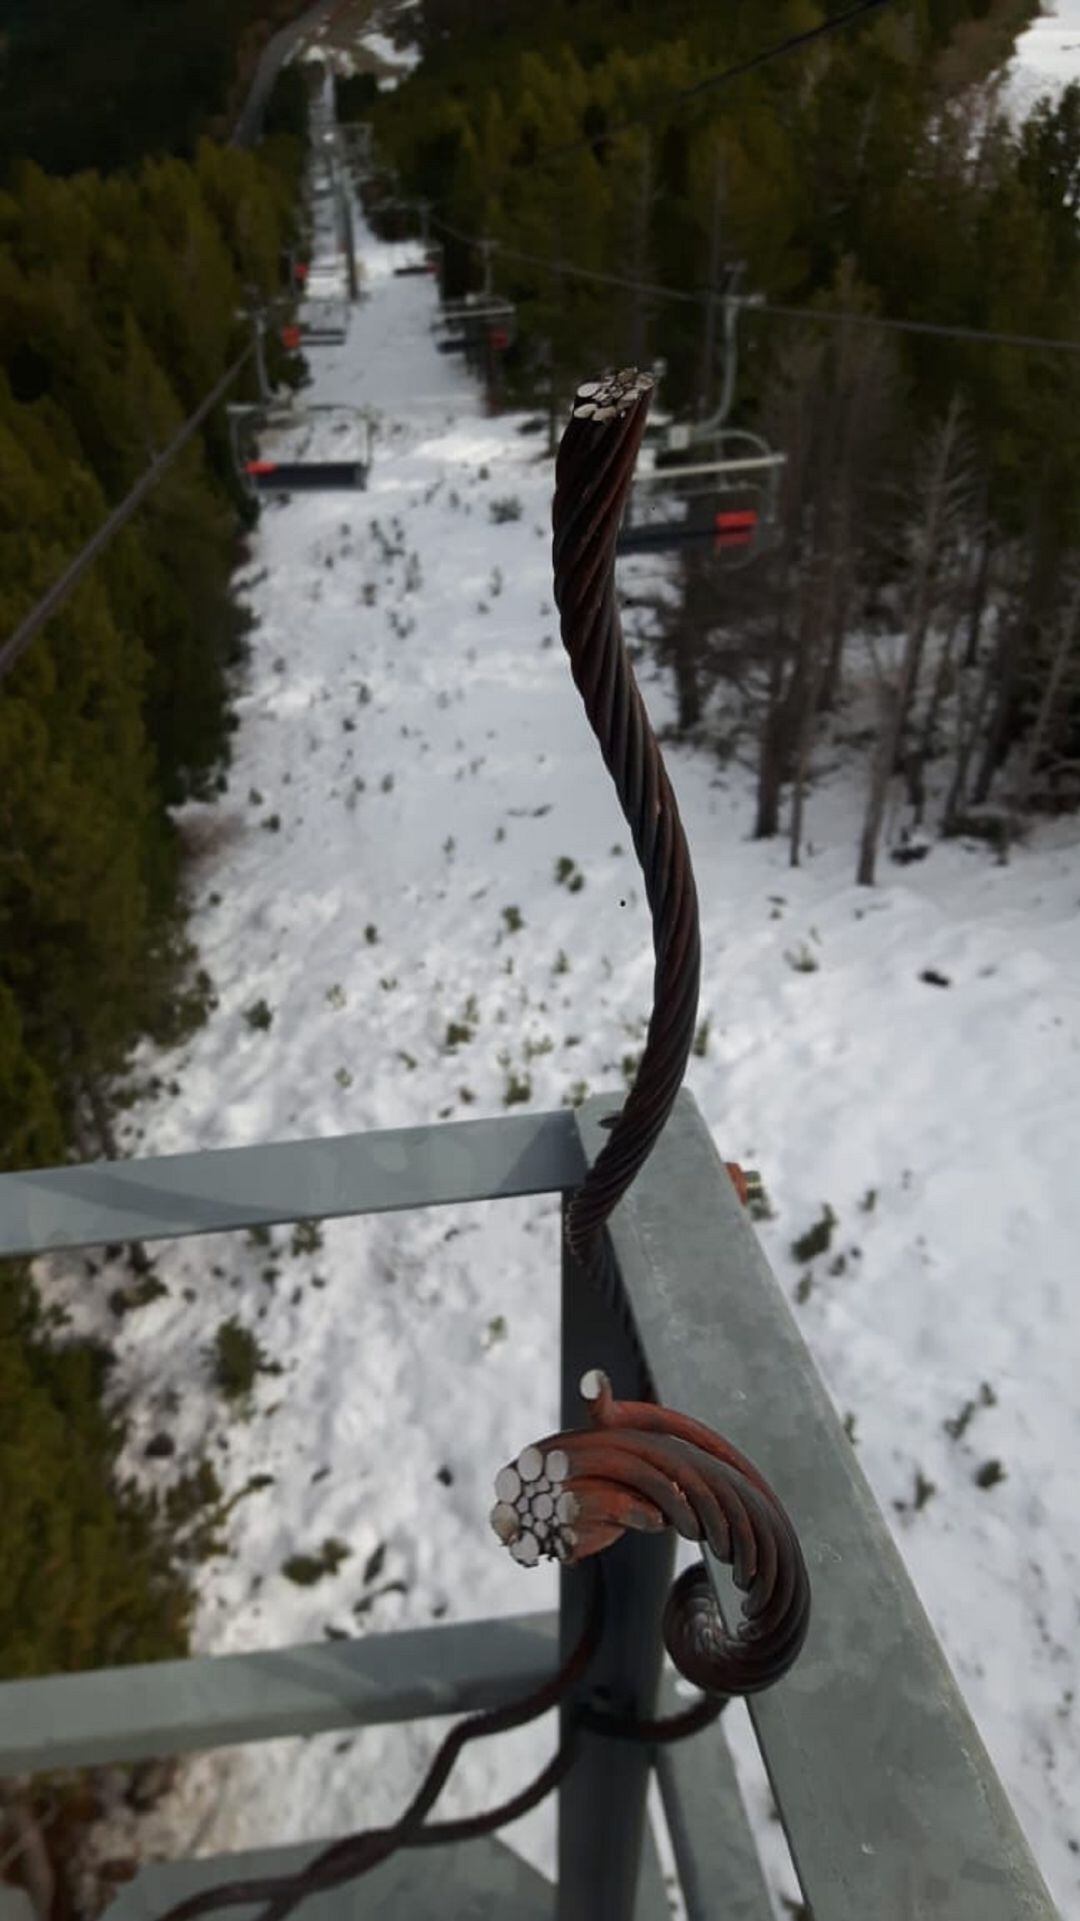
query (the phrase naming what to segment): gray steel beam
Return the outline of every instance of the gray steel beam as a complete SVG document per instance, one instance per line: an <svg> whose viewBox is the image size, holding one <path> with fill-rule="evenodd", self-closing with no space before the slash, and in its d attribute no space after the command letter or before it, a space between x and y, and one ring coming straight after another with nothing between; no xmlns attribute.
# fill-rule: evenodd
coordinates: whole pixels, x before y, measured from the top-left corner
<svg viewBox="0 0 1080 1921"><path fill-rule="evenodd" d="M241 1743L490 1709L518 1699L551 1679L558 1666L558 1615L545 1613L373 1635L350 1641L288 1646L249 1654L200 1657L0 1683L0 1779L37 1772L157 1758Z"/></svg>
<svg viewBox="0 0 1080 1921"><path fill-rule="evenodd" d="M655 1765L688 1921L773 1921L773 1908L757 1849L749 1826L725 1734L723 1717L686 1740L657 1746ZM691 1702L677 1694L670 1679L664 1679L659 1710L667 1717L685 1710ZM709 1857L701 1850L701 1838L706 1832L714 1836ZM722 1873L716 1873L716 1858L723 1860Z"/></svg>
<svg viewBox="0 0 1080 1921"><path fill-rule="evenodd" d="M666 1891L663 1871L651 1824L646 1818L643 1825L640 1867L632 1912L633 1921L670 1921L671 1910ZM593 1918L590 1911L589 1921Z"/></svg>
<svg viewBox="0 0 1080 1921"><path fill-rule="evenodd" d="M140 1239L150 1241L306 1219L324 1219L566 1190L582 1180L585 1162L570 1109L551 1112L208 1151L161 1157L29 1170L0 1175L0 1258Z"/></svg>
<svg viewBox="0 0 1080 1921"><path fill-rule="evenodd" d="M624 1282L662 1402L714 1426L749 1456L772 1483L799 1531L813 1587L813 1616L805 1648L788 1677L748 1703L806 1899L820 1921L1051 1921L1057 1912L852 1448L697 1107L683 1089L649 1161L611 1219L611 1231ZM695 1824L692 1840L703 1878L723 1877L725 1856L714 1824ZM607 1139L598 1122L618 1104L597 1096L575 1112L590 1157ZM709 1560L721 1606L732 1606L728 1573Z"/></svg>
<svg viewBox="0 0 1080 1921"><path fill-rule="evenodd" d="M508 1921L550 1921L554 1891L544 1878L494 1836L483 1836L449 1846L401 1850L350 1882L307 1896L296 1911L303 1921ZM179 1903L233 1881L294 1876L310 1865L332 1842L320 1841L146 1866L115 1896L102 1921L157 1921ZM256 1921L268 1911L268 1903L248 1903L214 1911L244 1921Z"/></svg>
<svg viewBox="0 0 1080 1921"><path fill-rule="evenodd" d="M646 1819L646 1799L652 1751L645 1744L583 1731L576 1762L559 1789L557 1921L625 1921L655 1914L657 1870ZM560 1571L561 1659L566 1659L580 1635L592 1577L598 1564L604 1584L604 1631L601 1645L585 1677L560 1710L564 1732L575 1701L582 1700L641 1717L653 1716L663 1653L660 1622L674 1570L674 1536L669 1532L647 1536L629 1531L591 1565ZM573 1259L562 1236L562 1358L561 1417L563 1429L582 1426L585 1409L578 1389L587 1369L602 1366L623 1398L639 1398L646 1390L631 1330L626 1325L621 1300L604 1300Z"/></svg>

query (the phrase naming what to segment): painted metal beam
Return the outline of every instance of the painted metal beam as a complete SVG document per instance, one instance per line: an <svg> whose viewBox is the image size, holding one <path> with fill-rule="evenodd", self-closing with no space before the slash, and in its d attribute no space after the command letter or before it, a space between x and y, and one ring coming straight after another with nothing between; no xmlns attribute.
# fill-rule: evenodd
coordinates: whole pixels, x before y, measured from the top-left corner
<svg viewBox="0 0 1080 1921"><path fill-rule="evenodd" d="M357 1640L289 1646L240 1655L208 1656L0 1683L0 1779L37 1772L157 1758L248 1742L491 1709L517 1699L550 1680L558 1666L558 1614L551 1612L366 1636Z"/></svg>
<svg viewBox="0 0 1080 1921"><path fill-rule="evenodd" d="M558 1789L558 1868L557 1921L624 1921L664 1914L663 1883L659 1871L645 1810L652 1752L646 1744L589 1731L581 1733L577 1759ZM577 1702L593 1703L601 1694L620 1712L650 1719L655 1712L662 1657L661 1619L674 1567L674 1535L669 1531L650 1535L629 1531L603 1554L604 1632L588 1670L560 1707L560 1729L566 1734ZM577 1427L582 1421L581 1376L590 1366L602 1365L622 1398L639 1399L648 1387L623 1317L621 1300L605 1300L573 1257L562 1233L561 1338L561 1421L564 1428ZM561 1658L566 1661L582 1632L591 1582L580 1568L560 1570Z"/></svg>
<svg viewBox="0 0 1080 1921"><path fill-rule="evenodd" d="M813 1615L805 1649L783 1682L748 1701L806 1901L826 1921L1056 1921L1056 1910L856 1456L698 1109L683 1089L649 1161L610 1220L612 1238L630 1305L663 1403L698 1418L724 1435L759 1467L789 1512L800 1536L813 1588ZM726 1856L716 1827L696 1819L690 1836L702 1877L723 1879ZM596 1096L575 1112L586 1150L594 1157L606 1138L599 1121L619 1103ZM725 1569L709 1559L717 1597L728 1618L738 1598Z"/></svg>
<svg viewBox="0 0 1080 1921"><path fill-rule="evenodd" d="M566 1190L582 1180L586 1163L570 1109L551 1112L215 1150L161 1157L29 1170L0 1175L0 1258L140 1239L150 1241L308 1219L325 1219Z"/></svg>
<svg viewBox="0 0 1080 1921"><path fill-rule="evenodd" d="M550 1921L553 1890L542 1876L495 1836L483 1836L450 1846L402 1850L353 1881L306 1897L296 1912L306 1921L370 1921L385 1917L401 1917L403 1921L529 1921ZM118 1894L105 1913L104 1921L156 1921L178 1903L232 1881L297 1875L331 1843L326 1840L145 1866ZM267 1904L249 1903L218 1911L243 1921L258 1921Z"/></svg>
<svg viewBox="0 0 1080 1921"><path fill-rule="evenodd" d="M723 1726L728 1709L722 1718L688 1739L656 1748L656 1770L688 1921L773 1921L773 1905L748 1820ZM689 1700L678 1694L670 1677L664 1677L659 1711L669 1716L685 1710ZM704 1832L715 1832L724 1865L720 1876L700 1853L700 1839Z"/></svg>

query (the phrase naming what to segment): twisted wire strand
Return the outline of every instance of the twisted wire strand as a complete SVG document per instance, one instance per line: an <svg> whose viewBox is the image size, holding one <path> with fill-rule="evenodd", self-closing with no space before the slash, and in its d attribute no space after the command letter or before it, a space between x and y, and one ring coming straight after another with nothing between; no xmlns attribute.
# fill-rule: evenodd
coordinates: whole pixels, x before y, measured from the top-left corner
<svg viewBox="0 0 1080 1921"><path fill-rule="evenodd" d="M704 1697L678 1713L655 1720L640 1720L583 1702L573 1708L554 1755L531 1783L495 1808L455 1820L424 1822L424 1815L437 1798L463 1745L471 1739L506 1731L539 1717L559 1703L587 1671L599 1644L605 1619L601 1564L593 1562L586 1622L576 1647L555 1676L523 1700L507 1707L478 1714L454 1728L439 1748L423 1784L406 1812L390 1827L369 1830L335 1842L298 1874L230 1882L193 1896L169 1909L158 1921L189 1921L214 1909L264 1902L262 1921L283 1921L307 1896L333 1888L372 1869L400 1847L431 1847L463 1842L492 1832L529 1812L566 1777L577 1756L582 1730L650 1744L666 1744L690 1736L717 1718L727 1700Z"/></svg>
<svg viewBox="0 0 1080 1921"><path fill-rule="evenodd" d="M571 669L632 836L653 921L654 1004L642 1057L632 1088L604 1146L567 1211L566 1234L570 1247L591 1278L612 1294L611 1254L603 1233L605 1222L653 1149L681 1084L694 1035L700 982L700 944L697 899L688 846L671 785L626 652L614 590L615 547L644 430L653 381L649 375L627 368L580 385L557 455L553 521L554 594Z"/></svg>
<svg viewBox="0 0 1080 1921"><path fill-rule="evenodd" d="M401 1846L432 1845L489 1831L535 1804L531 1800L521 1807L521 1795L502 1807L471 1818L467 1834L460 1823L443 1823L424 1828L424 1818L438 1797L462 1748L471 1740L508 1731L541 1716L560 1703L588 1669L600 1643L604 1616L603 1582L599 1567L593 1572L585 1624L576 1645L555 1676L518 1702L471 1716L452 1728L438 1749L424 1782L399 1820L388 1828L365 1831L334 1842L297 1874L235 1881L190 1897L168 1910L158 1921L194 1921L194 1917L224 1907L264 1902L262 1921L283 1921L305 1897L338 1885L374 1867ZM558 1779L559 1754L525 1793L539 1800ZM574 1757L562 1757L564 1772Z"/></svg>
<svg viewBox="0 0 1080 1921"><path fill-rule="evenodd" d="M719 1560L731 1566L735 1585L743 1593L742 1618L733 1632L725 1624L703 1563L690 1568L672 1585L661 1625L666 1648L679 1672L709 1695L726 1697L759 1692L784 1676L802 1650L810 1619L810 1583L798 1540L787 1513L759 1471L727 1441L696 1420L653 1403L615 1401L607 1375L592 1369L582 1380L581 1391L589 1406L591 1427L552 1435L527 1448L496 1476L492 1527L520 1564L535 1567L543 1556L571 1567L599 1554L629 1529L649 1532L671 1526L686 1540L705 1541Z"/></svg>

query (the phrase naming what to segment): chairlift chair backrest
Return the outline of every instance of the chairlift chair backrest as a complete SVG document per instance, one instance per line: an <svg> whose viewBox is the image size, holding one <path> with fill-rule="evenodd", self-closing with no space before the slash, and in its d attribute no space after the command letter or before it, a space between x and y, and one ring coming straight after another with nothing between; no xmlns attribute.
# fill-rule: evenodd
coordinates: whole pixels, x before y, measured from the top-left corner
<svg viewBox="0 0 1080 1921"><path fill-rule="evenodd" d="M760 436L741 430L724 430L714 438L715 458L673 462L659 458L653 470L637 475L627 518L624 551L709 541L716 560L727 570L748 564L772 546L777 522L779 476L786 456L774 452ZM705 449L690 448L698 455Z"/></svg>
<svg viewBox="0 0 1080 1921"><path fill-rule="evenodd" d="M490 327L498 327L514 332L517 310L514 303L494 298L486 298L480 303L466 297L466 302L446 302L433 321L434 329L439 332L482 336Z"/></svg>

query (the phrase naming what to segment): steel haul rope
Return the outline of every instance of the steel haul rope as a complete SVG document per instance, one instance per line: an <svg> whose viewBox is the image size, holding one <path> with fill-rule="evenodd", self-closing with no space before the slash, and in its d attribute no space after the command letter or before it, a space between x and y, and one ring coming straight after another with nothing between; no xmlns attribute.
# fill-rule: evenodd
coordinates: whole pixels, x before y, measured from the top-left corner
<svg viewBox="0 0 1080 1921"><path fill-rule="evenodd" d="M626 1103L567 1215L567 1241L593 1278L601 1279L608 1261L602 1242L602 1226L652 1150L682 1081L695 1030L700 976L700 946L696 892L686 839L675 798L625 650L614 589L615 544L631 486L653 384L650 375L628 371L580 386L558 453L553 511L555 598L571 670L616 789L643 871L655 938L654 1008L643 1055Z"/></svg>
<svg viewBox="0 0 1080 1921"><path fill-rule="evenodd" d="M61 606L91 564L126 523L241 372L255 350L252 342L243 350L126 495L0 648L0 680L8 672L39 630Z"/></svg>
<svg viewBox="0 0 1080 1921"><path fill-rule="evenodd" d="M612 1133L566 1211L566 1237L587 1278L622 1316L647 1381L648 1371L617 1274L606 1222L647 1158L670 1112L683 1077L695 1030L700 974L698 907L690 855L678 808L624 645L614 586L616 545L653 387L651 376L630 368L579 385L558 453L553 510L555 597L571 669L634 839L653 919L654 1003L644 1052L624 1107L610 1122ZM496 1476L492 1527L517 1561L535 1567L543 1555L571 1567L615 1544L627 1528L649 1532L672 1526L687 1540L704 1541L732 1571L744 1599L740 1626L730 1632L721 1615L704 1562L686 1571L671 1588L663 1618L664 1643L679 1672L712 1695L749 1694L772 1685L786 1673L804 1646L810 1615L810 1582L794 1527L774 1492L749 1460L703 1423L649 1401L617 1403L605 1374L592 1369L580 1383L592 1426L547 1437L525 1449ZM741 1197L747 1198L747 1178L732 1168Z"/></svg>

